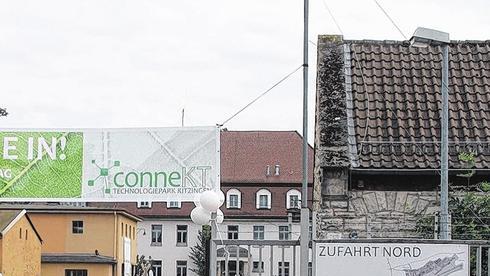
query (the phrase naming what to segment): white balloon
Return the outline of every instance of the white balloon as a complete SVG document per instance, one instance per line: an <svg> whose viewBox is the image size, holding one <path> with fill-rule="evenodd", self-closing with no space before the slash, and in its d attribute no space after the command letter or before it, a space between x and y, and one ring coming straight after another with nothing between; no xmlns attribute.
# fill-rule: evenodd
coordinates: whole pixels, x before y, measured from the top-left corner
<svg viewBox="0 0 490 276"><path fill-rule="evenodd" d="M217 213L216 216L216 223L220 224L223 223L224 219L224 215L222 211L219 208L216 213Z"/></svg>
<svg viewBox="0 0 490 276"><path fill-rule="evenodd" d="M220 205L218 206L222 206L224 204L225 200L225 195L220 189L217 194L218 194L218 199L219 197Z"/></svg>
<svg viewBox="0 0 490 276"><path fill-rule="evenodd" d="M191 218L194 223L200 225L204 225L208 224L211 218L211 216L210 212L201 207L196 207L192 210L191 214Z"/></svg>
<svg viewBox="0 0 490 276"><path fill-rule="evenodd" d="M220 202L218 194L216 192L208 190L202 193L200 199L201 206L205 209L211 212L215 212L219 207L220 206Z"/></svg>

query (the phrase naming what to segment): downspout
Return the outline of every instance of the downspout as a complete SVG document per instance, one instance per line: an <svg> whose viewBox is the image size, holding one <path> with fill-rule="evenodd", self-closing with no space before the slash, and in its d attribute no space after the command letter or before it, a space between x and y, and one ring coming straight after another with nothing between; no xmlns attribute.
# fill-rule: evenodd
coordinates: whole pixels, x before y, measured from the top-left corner
<svg viewBox="0 0 490 276"><path fill-rule="evenodd" d="M118 234L117 229L118 223L117 218L117 214L114 210L113 212L114 216L114 235L113 256L116 261L116 264L113 264L112 275L114 276L116 275L117 265L117 259L118 245L117 240L118 242Z"/></svg>

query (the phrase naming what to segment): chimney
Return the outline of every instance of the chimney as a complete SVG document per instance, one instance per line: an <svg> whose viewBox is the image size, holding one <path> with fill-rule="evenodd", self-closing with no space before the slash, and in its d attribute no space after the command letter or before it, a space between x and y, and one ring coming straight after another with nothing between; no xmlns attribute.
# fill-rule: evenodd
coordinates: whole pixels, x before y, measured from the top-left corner
<svg viewBox="0 0 490 276"><path fill-rule="evenodd" d="M274 175L277 176L281 175L280 174L280 165L275 165L275 171Z"/></svg>

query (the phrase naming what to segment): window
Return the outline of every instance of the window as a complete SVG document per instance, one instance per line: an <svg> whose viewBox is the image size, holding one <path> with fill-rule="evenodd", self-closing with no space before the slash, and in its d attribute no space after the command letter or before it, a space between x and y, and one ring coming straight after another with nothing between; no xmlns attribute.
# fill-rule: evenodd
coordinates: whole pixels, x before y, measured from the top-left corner
<svg viewBox="0 0 490 276"><path fill-rule="evenodd" d="M285 263L279 262L278 267L278 276L289 276L289 262L283 262Z"/></svg>
<svg viewBox="0 0 490 276"><path fill-rule="evenodd" d="M262 272L263 274L264 270L264 262L262 262L254 261L253 264L252 272L257 272L255 273Z"/></svg>
<svg viewBox="0 0 490 276"><path fill-rule="evenodd" d="M309 262L308 265L308 276L312 276L313 275L312 272L312 262Z"/></svg>
<svg viewBox="0 0 490 276"><path fill-rule="evenodd" d="M289 226L279 226L279 240L289 240L291 238L290 235L290 231Z"/></svg>
<svg viewBox="0 0 490 276"><path fill-rule="evenodd" d="M231 189L227 191L227 208L241 208L241 193L239 190L235 189Z"/></svg>
<svg viewBox="0 0 490 276"><path fill-rule="evenodd" d="M151 228L151 246L161 246L162 240L162 225L152 225Z"/></svg>
<svg viewBox="0 0 490 276"><path fill-rule="evenodd" d="M152 264L153 266L152 270L153 272L153 276L162 276L162 261L160 260L152 260Z"/></svg>
<svg viewBox="0 0 490 276"><path fill-rule="evenodd" d="M260 199L259 202L260 202L259 204L259 208L267 208L268 206L268 196L266 195L260 195L259 198Z"/></svg>
<svg viewBox="0 0 490 276"><path fill-rule="evenodd" d="M238 205L238 195L234 194L233 194L229 196L229 207L227 208L239 208Z"/></svg>
<svg viewBox="0 0 490 276"><path fill-rule="evenodd" d="M83 221L72 221L72 233L75 234L83 234Z"/></svg>
<svg viewBox="0 0 490 276"><path fill-rule="evenodd" d="M238 235L239 229L237 225L228 225L228 239L230 240L234 240L238 239Z"/></svg>
<svg viewBox="0 0 490 276"><path fill-rule="evenodd" d="M264 226L253 226L253 239L256 240L264 240Z"/></svg>
<svg viewBox="0 0 490 276"><path fill-rule="evenodd" d="M181 202L177 201L171 201L167 202L167 208L181 208Z"/></svg>
<svg viewBox="0 0 490 276"><path fill-rule="evenodd" d="M151 202L147 201L142 201L137 203L137 208L151 208L152 204Z"/></svg>
<svg viewBox="0 0 490 276"><path fill-rule="evenodd" d="M187 272L187 261L177 261L176 270L176 276L186 276Z"/></svg>
<svg viewBox="0 0 490 276"><path fill-rule="evenodd" d="M87 270L83 269L66 269L65 272L65 276L87 276L88 274Z"/></svg>
<svg viewBox="0 0 490 276"><path fill-rule="evenodd" d="M187 225L177 225L177 245L183 246L187 246Z"/></svg>
<svg viewBox="0 0 490 276"><path fill-rule="evenodd" d="M86 202L60 202L59 205L65 206L82 207L86 207Z"/></svg>
<svg viewBox="0 0 490 276"><path fill-rule="evenodd" d="M301 192L295 189L292 189L287 192L286 201L286 208L289 209L298 209L300 208L301 196Z"/></svg>
<svg viewBox="0 0 490 276"><path fill-rule="evenodd" d="M259 209L271 209L271 192L265 189L260 189L256 194L256 208Z"/></svg>
<svg viewBox="0 0 490 276"><path fill-rule="evenodd" d="M20 228L19 231L19 239L22 239L22 228Z"/></svg>
<svg viewBox="0 0 490 276"><path fill-rule="evenodd" d="M299 196L297 195L291 195L289 201L290 208L297 208L301 207L299 205Z"/></svg>

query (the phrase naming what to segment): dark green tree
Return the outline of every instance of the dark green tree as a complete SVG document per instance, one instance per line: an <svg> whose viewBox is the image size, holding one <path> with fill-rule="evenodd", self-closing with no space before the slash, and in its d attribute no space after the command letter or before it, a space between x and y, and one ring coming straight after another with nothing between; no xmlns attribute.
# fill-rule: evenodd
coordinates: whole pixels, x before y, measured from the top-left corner
<svg viewBox="0 0 490 276"><path fill-rule="evenodd" d="M210 252L211 231L210 226L203 226L202 231L198 231L198 241L196 245L191 248L190 258L195 266L195 268L190 268L191 271L195 273L199 276L209 276Z"/></svg>
<svg viewBox="0 0 490 276"><path fill-rule="evenodd" d="M474 162L475 155L472 153L460 153L458 157L467 170L457 175L466 179L466 187L461 187L462 189L450 195L449 204L449 211L451 215L452 231L452 239L459 240L490 240L490 185L487 181L471 183L471 178L475 175ZM416 229L420 237L430 239L434 238L434 234L435 216L421 218L417 223ZM471 275L475 275L475 263L476 255L473 250L471 253ZM483 268L483 275L487 275L485 261L488 260L488 251L483 250L483 254L482 259L484 263Z"/></svg>

